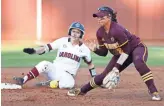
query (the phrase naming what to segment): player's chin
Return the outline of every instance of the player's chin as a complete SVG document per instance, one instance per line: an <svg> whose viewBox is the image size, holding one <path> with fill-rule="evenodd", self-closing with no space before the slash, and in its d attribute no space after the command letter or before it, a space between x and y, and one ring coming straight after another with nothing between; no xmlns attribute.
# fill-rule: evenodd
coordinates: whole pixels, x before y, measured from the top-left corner
<svg viewBox="0 0 164 106"><path fill-rule="evenodd" d="M79 38L71 37L71 40L74 41L79 41L81 39Z"/></svg>
<svg viewBox="0 0 164 106"><path fill-rule="evenodd" d="M99 22L98 24L101 26L104 26L104 23Z"/></svg>

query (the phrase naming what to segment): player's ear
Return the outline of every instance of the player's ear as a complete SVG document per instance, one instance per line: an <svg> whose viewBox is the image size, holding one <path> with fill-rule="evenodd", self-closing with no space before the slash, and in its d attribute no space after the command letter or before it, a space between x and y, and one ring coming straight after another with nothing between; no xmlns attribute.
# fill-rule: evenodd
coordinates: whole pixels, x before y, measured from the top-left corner
<svg viewBox="0 0 164 106"><path fill-rule="evenodd" d="M109 14L108 18L111 20L112 20L112 16Z"/></svg>
<svg viewBox="0 0 164 106"><path fill-rule="evenodd" d="M111 21L111 16L112 18L111 14L107 14L109 15L104 16L110 19Z"/></svg>

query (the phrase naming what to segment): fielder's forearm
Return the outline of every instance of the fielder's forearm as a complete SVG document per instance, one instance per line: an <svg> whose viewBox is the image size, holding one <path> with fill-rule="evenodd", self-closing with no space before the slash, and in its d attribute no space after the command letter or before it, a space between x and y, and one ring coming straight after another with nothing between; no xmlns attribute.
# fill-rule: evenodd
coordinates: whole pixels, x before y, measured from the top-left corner
<svg viewBox="0 0 164 106"><path fill-rule="evenodd" d="M108 54L108 50L104 47L99 47L101 48L96 48L94 52L93 50L93 52L100 56L106 56Z"/></svg>
<svg viewBox="0 0 164 106"><path fill-rule="evenodd" d="M123 52L123 54L122 52L116 63L115 67L116 67L118 70L120 66L123 65L124 61L125 62L129 55Z"/></svg>

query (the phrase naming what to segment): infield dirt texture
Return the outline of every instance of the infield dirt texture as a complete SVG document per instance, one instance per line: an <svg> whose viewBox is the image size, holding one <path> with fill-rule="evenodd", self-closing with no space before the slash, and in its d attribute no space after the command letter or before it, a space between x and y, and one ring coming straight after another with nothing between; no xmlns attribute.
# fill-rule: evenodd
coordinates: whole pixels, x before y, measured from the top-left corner
<svg viewBox="0 0 164 106"><path fill-rule="evenodd" d="M120 83L118 87L115 91L109 91L108 89L98 88L93 90L84 96L73 97L69 97L66 95L67 91L67 90L56 89L44 88L46 87L39 88L34 86L36 82L38 82L44 80L44 76L43 75L37 78L26 83L23 89L19 90L1 90L1 100L2 98L1 105L4 106L164 106L164 101L150 101L150 96L148 93L146 86L141 79L141 78L136 70L132 66L124 70L121 74L121 79ZM2 75L2 82L13 82L12 79L13 76L22 76L22 72L26 73L32 68L2 68L1 77ZM163 99L164 97L164 78L163 80L164 72L164 67L150 67L154 76L155 81L158 88L162 97ZM76 87L80 87L84 84L85 84L90 80L90 76L87 68L81 68L76 78ZM97 72L100 73L103 71L103 68L97 68Z"/></svg>

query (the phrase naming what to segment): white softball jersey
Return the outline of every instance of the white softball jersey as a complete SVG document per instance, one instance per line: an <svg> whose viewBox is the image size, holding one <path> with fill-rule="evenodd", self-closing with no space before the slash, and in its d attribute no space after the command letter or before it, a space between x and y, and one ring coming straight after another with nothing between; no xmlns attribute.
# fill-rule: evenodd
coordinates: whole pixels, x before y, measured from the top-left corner
<svg viewBox="0 0 164 106"><path fill-rule="evenodd" d="M41 62L37 65L36 66L37 69L47 74L48 78L48 80L59 80L59 88L70 88L74 87L75 82L74 77L76 75L79 68L82 60L83 60L87 63L89 63L92 61L91 58L91 54L89 49L86 45L82 43L78 45L74 46L70 41L70 38L68 37L63 37L59 39L58 39L53 42L49 44L47 44L47 46L49 49L49 51L53 50L57 50L57 54L56 58L53 62L53 63L47 61L43 61ZM55 58L55 55L54 56Z"/></svg>
<svg viewBox="0 0 164 106"><path fill-rule="evenodd" d="M64 38L57 39L57 40L53 42L48 45L49 47L49 49L56 50L57 50L57 55L55 61L54 59L54 64L55 64L63 70L69 72L71 74L76 75L77 72L80 66L82 59L84 59L87 63L91 62L91 57L89 48L84 44L82 44L74 46L72 44L69 37L62 37Z"/></svg>

